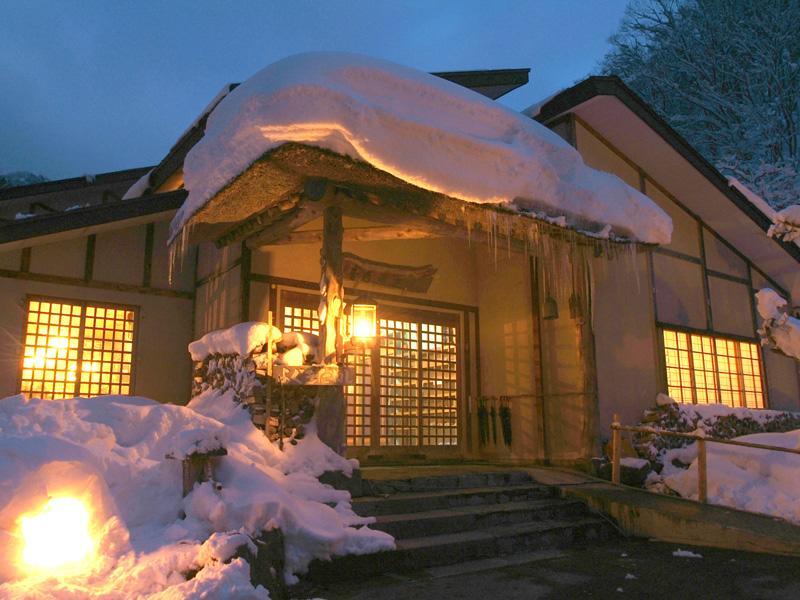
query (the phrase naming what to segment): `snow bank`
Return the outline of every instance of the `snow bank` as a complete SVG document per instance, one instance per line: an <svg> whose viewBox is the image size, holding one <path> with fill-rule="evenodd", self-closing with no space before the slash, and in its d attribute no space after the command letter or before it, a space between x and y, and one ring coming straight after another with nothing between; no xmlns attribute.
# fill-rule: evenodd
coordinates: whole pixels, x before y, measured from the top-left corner
<svg viewBox="0 0 800 600"><path fill-rule="evenodd" d="M644 242L669 243L672 229L671 219L653 202L615 176L586 167L577 151L546 127L472 91L432 75L381 60L345 53L310 53L291 56L266 67L224 97L209 116L204 138L191 149L184 162L185 186L190 193L171 224L171 239L175 239L189 219L213 196L269 150L291 141L327 149L368 163L414 185L470 202L511 204L525 210L547 213L551 217L565 216L573 224L587 221L611 225L615 234Z"/></svg>
<svg viewBox="0 0 800 600"><path fill-rule="evenodd" d="M250 586L248 564L240 559L224 563L242 539L277 526L283 531L286 550L286 576L290 581L313 559L339 554L372 552L393 547L392 537L362 526L369 521L352 513L349 494L321 485L312 475L315 465L278 451L250 422L249 413L234 402L232 393L207 392L195 398L187 407L160 404L143 398L113 396L59 401L29 400L16 396L0 400L0 555L9 558L0 564L0 597L162 598L207 597L267 598L267 591ZM78 496L91 508L98 553L86 571L69 578L24 577L15 560L21 550L17 532L19 517L56 495ZM216 473L217 483L199 483L187 497L182 497L181 461L173 459L222 444L228 449ZM321 450L313 444L306 453L300 440L298 455L318 456ZM331 451L319 459L333 462Z"/></svg>
<svg viewBox="0 0 800 600"><path fill-rule="evenodd" d="M708 485L708 502L748 511L767 514L786 519L800 524L800 479L797 475L800 464L800 456L788 453L707 443ZM694 457L689 469L679 469L665 464L664 483L683 497L697 499L697 451L694 443L684 451ZM762 433L738 437L737 440L786 448L800 449L800 430L782 433Z"/></svg>
<svg viewBox="0 0 800 600"><path fill-rule="evenodd" d="M762 339L762 344L767 345L782 352L788 356L800 359L800 319L790 316L787 311L787 301L770 288L764 288L755 294L757 305L757 310L762 320L762 324L758 332Z"/></svg>
<svg viewBox="0 0 800 600"><path fill-rule="evenodd" d="M212 354L237 354L241 356L247 356L256 349L270 342L275 342L281 340L283 336L279 329L262 322L244 322L229 328L213 331L205 335L199 340L189 343L188 350L193 360L200 361Z"/></svg>

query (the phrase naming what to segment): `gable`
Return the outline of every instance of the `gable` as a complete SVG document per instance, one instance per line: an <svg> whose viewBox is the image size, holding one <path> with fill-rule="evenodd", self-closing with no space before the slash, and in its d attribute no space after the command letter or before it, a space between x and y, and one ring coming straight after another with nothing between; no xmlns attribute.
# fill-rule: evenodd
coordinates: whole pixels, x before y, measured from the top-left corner
<svg viewBox="0 0 800 600"><path fill-rule="evenodd" d="M627 181L637 179L642 190L671 215L675 227L672 243L664 247L693 257L705 251L723 268L740 270L742 261L730 257L739 253L776 284L794 296L800 295L800 248L771 239L765 235L771 221L737 191L730 188L726 179L617 78L595 77L587 80L545 102L536 118L544 123L555 123L571 114L572 123L566 130L588 163L614 172ZM699 221L713 233L699 238L691 230ZM699 239L710 240L704 245Z"/></svg>

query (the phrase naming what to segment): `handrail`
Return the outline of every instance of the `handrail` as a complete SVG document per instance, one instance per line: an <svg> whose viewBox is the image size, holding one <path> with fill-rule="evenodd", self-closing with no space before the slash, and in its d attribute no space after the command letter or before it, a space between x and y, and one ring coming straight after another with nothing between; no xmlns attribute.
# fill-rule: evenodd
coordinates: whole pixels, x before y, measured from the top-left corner
<svg viewBox="0 0 800 600"><path fill-rule="evenodd" d="M695 440L698 446L698 500L703 503L707 502L707 458L706 443L711 442L726 445L745 447L796 454L800 455L800 449L782 447L735 440L729 440L703 436L698 434L679 432L648 427L626 426L621 424L619 415L614 413L611 425L612 435L612 483L619 485L621 479L620 475L621 463L621 435L622 431L677 437Z"/></svg>

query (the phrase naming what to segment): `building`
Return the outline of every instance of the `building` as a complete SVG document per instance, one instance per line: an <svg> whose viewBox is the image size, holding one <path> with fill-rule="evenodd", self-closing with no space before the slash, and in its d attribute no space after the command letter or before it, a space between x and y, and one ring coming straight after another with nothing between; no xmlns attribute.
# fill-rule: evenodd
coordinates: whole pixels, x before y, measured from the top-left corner
<svg viewBox="0 0 800 600"><path fill-rule="evenodd" d="M182 166L187 153L203 136L209 112L236 86L227 86L156 167L0 190L0 322L3 328L0 396L20 392L50 398L104 394L135 394L181 404L189 399L192 372L186 345L207 332L244 321L274 319L283 330L318 332L320 244L324 239L322 202L343 171L360 171L345 182L355 192L341 205L347 294L369 293L378 304L381 340L377 348L350 356L357 382L346 389L348 453L372 460L429 460L471 458L576 463L595 455L615 412L631 423L665 391L679 401L781 409L800 409L796 362L759 346L753 293L769 286L791 299L798 295L800 248L766 237L769 220L627 87L614 77L592 77L548 99L529 113L575 147L588 165L614 174L649 197L673 218L673 239L668 245L620 244L594 239L540 221L531 235L529 221L420 194L413 205L406 200L414 191L328 152L287 144L224 193L237 197L237 215L213 213L214 223L198 226L181 255L171 257L167 246L169 223L185 199ZM495 99L528 81L527 69L438 74ZM262 195L282 195L281 185L303 190L301 197L264 207Z"/></svg>

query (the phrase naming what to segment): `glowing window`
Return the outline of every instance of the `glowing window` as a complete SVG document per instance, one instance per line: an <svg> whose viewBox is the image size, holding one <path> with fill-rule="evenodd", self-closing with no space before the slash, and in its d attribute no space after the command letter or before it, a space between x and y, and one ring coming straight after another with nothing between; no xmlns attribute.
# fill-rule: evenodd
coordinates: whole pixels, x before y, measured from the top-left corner
<svg viewBox="0 0 800 600"><path fill-rule="evenodd" d="M765 408L760 350L755 343L712 336L668 330L663 330L663 339L668 393L674 400L685 403L706 404L720 403L733 407Z"/></svg>
<svg viewBox="0 0 800 600"><path fill-rule="evenodd" d="M28 306L20 382L20 391L30 397L57 399L78 396L88 397L107 394L128 395L132 386L132 365L135 323L135 312L129 307L112 306L81 302L43 299L30 299Z"/></svg>

